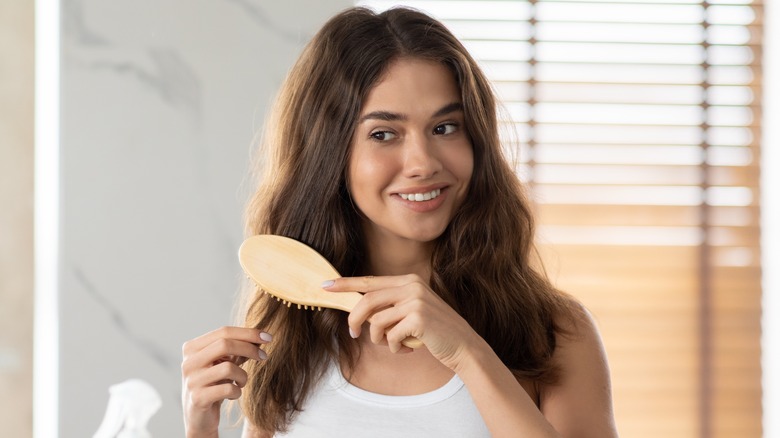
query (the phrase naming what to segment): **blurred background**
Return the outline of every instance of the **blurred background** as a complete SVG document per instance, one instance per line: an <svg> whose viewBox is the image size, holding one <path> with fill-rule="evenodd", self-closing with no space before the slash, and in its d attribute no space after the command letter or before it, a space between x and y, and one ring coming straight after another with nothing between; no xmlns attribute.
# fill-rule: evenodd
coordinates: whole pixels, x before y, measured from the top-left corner
<svg viewBox="0 0 780 438"><path fill-rule="evenodd" d="M623 437L779 437L777 371L777 291L775 247L768 245L778 223L776 129L777 85L772 83L780 40L768 23L778 22L778 13L762 0L605 0L359 1L379 11L400 3L422 9L442 20L463 42L485 70L502 101L507 149L517 153L518 174L530 185L539 215L539 242L551 279L590 307L602 331L611 366L617 425ZM242 205L252 186L246 178L252 146L272 97L304 44L331 15L355 3L345 0L266 2L257 0L197 1L0 0L0 422L5 437L92 437L105 413L109 386L132 377L147 380L161 393L163 405L148 427L155 437L182 436L179 362L182 342L231 321L241 276L235 253L242 239ZM241 435L225 420L222 437Z"/></svg>

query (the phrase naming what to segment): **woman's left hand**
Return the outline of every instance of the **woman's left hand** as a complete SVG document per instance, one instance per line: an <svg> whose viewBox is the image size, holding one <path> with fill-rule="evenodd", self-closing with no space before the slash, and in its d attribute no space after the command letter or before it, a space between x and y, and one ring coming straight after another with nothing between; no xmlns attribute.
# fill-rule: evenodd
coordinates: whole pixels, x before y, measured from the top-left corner
<svg viewBox="0 0 780 438"><path fill-rule="evenodd" d="M436 294L430 288L417 274L397 276L342 277L334 280L333 285L322 288L331 292L357 291L365 294L352 310L348 320L351 333L354 337L360 336L363 324L368 321L370 325L370 340L377 345L386 341L391 351L398 352L404 348L401 342L408 337L413 337L422 341L433 356L445 365L454 370L466 351L470 343L478 340L479 336L464 319Z"/></svg>

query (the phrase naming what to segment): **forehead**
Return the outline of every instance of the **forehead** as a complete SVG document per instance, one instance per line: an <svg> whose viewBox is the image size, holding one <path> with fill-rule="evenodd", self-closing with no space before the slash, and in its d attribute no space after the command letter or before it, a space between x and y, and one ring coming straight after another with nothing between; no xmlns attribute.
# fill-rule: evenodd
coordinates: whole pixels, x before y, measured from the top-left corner
<svg viewBox="0 0 780 438"><path fill-rule="evenodd" d="M454 102L460 102L460 91L452 71L442 63L416 58L401 58L390 63L381 78L371 90L365 100L362 111L363 114L377 110L385 110L409 113L414 109L423 110L437 109L444 105Z"/></svg>

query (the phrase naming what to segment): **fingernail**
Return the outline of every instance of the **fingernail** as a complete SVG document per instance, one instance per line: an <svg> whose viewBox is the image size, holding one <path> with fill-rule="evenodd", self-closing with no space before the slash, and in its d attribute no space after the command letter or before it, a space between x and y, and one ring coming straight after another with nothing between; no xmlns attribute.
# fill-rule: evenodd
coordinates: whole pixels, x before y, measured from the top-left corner
<svg viewBox="0 0 780 438"><path fill-rule="evenodd" d="M267 359L267 355L265 351L261 349L258 349L258 353L259 357L261 360L265 360Z"/></svg>
<svg viewBox="0 0 780 438"><path fill-rule="evenodd" d="M324 281L321 285L321 288L326 288L334 285L335 283L335 281L333 280L326 280L328 281Z"/></svg>
<svg viewBox="0 0 780 438"><path fill-rule="evenodd" d="M349 329L349 333L351 337L352 338L354 339L358 337L356 333L353 331L351 327Z"/></svg>
<svg viewBox="0 0 780 438"><path fill-rule="evenodd" d="M262 341L268 342L272 341L272 335L269 334L265 332L260 332L259 336Z"/></svg>

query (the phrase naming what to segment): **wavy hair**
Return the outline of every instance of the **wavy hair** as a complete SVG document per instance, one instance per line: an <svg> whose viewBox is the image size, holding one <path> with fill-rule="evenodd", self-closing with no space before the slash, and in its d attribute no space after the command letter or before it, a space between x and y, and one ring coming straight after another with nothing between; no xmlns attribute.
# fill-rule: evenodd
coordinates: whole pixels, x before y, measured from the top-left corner
<svg viewBox="0 0 780 438"><path fill-rule="evenodd" d="M451 70L460 89L466 128L473 146L474 170L466 198L442 236L436 240L432 258L431 288L470 323L516 376L540 382L555 382L557 369L552 359L557 333L564 332L556 321L574 314L573 301L552 286L541 270L534 268L534 222L530 204L515 173L503 155L499 139L495 97L485 77L465 48L440 22L418 11L398 7L378 14L356 6L332 17L308 44L282 86L261 141L265 158L259 186L246 208L246 234L279 234L304 242L325 256L343 276L367 275L363 254L366 248L359 217L347 191L346 176L351 141L364 100L392 61L406 57L442 63ZM247 297L245 325L271 331L277 340L267 346L269 358L263 362L248 361L245 366L250 377L242 395L242 409L249 421L262 430L285 431L330 361L342 354L351 366L359 353L347 332L346 313L334 310L312 311L292 309L253 290Z"/></svg>

